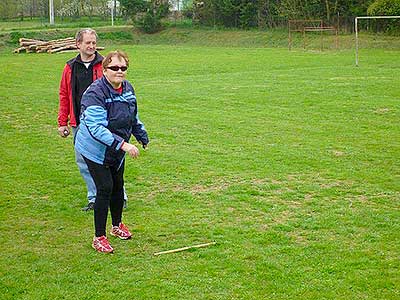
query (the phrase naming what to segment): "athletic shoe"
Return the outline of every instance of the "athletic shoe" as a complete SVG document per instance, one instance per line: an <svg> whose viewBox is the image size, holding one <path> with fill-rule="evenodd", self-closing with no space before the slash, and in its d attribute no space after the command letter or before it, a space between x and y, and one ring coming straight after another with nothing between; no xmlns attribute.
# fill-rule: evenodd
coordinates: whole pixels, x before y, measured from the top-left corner
<svg viewBox="0 0 400 300"><path fill-rule="evenodd" d="M106 236L102 235L104 236L96 237L94 237L93 240L92 247L97 251L103 253L112 253L113 251L113 249L109 243Z"/></svg>
<svg viewBox="0 0 400 300"><path fill-rule="evenodd" d="M110 232L111 235L118 237L123 240L130 239L132 235L127 227L122 223L120 223L119 226L113 226L111 231Z"/></svg>
<svg viewBox="0 0 400 300"><path fill-rule="evenodd" d="M83 207L82 210L82 211L86 211L93 210L94 208L95 203L93 202L88 202L87 206Z"/></svg>

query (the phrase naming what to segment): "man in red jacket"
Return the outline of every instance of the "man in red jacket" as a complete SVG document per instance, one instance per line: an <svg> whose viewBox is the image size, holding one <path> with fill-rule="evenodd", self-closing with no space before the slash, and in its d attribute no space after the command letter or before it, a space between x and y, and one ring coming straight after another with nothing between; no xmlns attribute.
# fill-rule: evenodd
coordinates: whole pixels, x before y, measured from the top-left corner
<svg viewBox="0 0 400 300"><path fill-rule="evenodd" d="M68 61L64 68L60 84L59 95L58 131L61 137L66 138L70 133L70 126L74 137L79 127L79 121L81 105L81 97L90 84L97 79L102 77L103 73L102 68L102 63L103 57L96 51L97 37L95 30L89 28L80 30L76 33L76 43L79 53L76 57ZM82 210L93 210L96 197L96 188L87 166L83 158L79 153L75 152L77 165L84 180L87 186L87 192L88 204ZM126 194L125 196L125 206L126 204Z"/></svg>
<svg viewBox="0 0 400 300"><path fill-rule="evenodd" d="M58 116L59 134L63 137L69 136L69 132L68 121L73 131L79 126L80 104L82 94L91 83L102 76L102 62L103 58L96 50L96 46L97 36L95 31L91 29L82 29L76 35L76 44L80 53L76 57L68 61L64 68L60 85L59 95L60 103Z"/></svg>

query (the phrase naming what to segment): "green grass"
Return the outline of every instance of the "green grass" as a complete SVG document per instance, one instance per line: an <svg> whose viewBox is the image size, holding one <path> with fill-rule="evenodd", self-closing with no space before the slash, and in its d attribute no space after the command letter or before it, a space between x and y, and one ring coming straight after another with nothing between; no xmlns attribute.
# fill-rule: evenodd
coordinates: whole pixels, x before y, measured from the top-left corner
<svg viewBox="0 0 400 300"><path fill-rule="evenodd" d="M110 26L109 21L97 18L90 22L87 17L75 20L56 20L56 26L50 26L39 19L31 21L27 20L20 22L16 21L8 22L0 22L0 49L7 47L18 47L18 41L20 37L48 40L70 37L74 36L78 28L91 27L97 30L99 37L99 42L102 46L111 47L122 44L203 46L220 47L239 47L252 48L256 47L279 48L288 48L288 33L287 28L281 28L261 30L242 30L236 29L207 27L191 24L188 20L170 21L164 23L165 29L155 34L144 34L134 28L130 23L119 19L115 22L115 26ZM330 32L320 33L307 33L304 40L302 33L292 32L292 48L299 50L305 48L312 51L329 50L344 50L355 49L355 35L351 33L340 32L338 38ZM398 35L378 34L360 32L360 48L367 49L391 49L396 50L400 49L400 39Z"/></svg>
<svg viewBox="0 0 400 300"><path fill-rule="evenodd" d="M127 77L136 86L141 118L146 125L151 139L150 147L137 161L128 158L125 177L130 206L124 213L124 221L133 229L134 237L130 242L110 240L116 250L114 255L99 255L90 246L93 230L93 214L79 211L85 203L85 188L74 162L72 140L58 138L56 130L59 79L65 62L71 55L24 54L14 55L4 50L0 57L1 72L0 147L0 242L2 249L0 264L0 292L3 299L330 299L399 299L400 211L400 126L399 58L397 52L385 50L362 50L359 68L354 67L353 51L329 52L310 52L263 48L148 45L118 45L129 53L132 63ZM157 257L152 257L154 252L201 243L216 240L216 246Z"/></svg>

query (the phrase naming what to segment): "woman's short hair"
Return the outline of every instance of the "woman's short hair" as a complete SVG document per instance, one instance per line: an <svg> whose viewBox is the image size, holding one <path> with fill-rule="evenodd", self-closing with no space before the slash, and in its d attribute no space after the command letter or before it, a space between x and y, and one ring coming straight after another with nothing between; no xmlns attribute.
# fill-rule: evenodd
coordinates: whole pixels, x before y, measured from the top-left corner
<svg viewBox="0 0 400 300"><path fill-rule="evenodd" d="M103 60L102 64L103 70L107 69L108 66L111 62L113 57L117 57L117 58L125 60L127 68L128 66L129 68L129 59L126 53L122 51L118 50L114 51L109 52Z"/></svg>

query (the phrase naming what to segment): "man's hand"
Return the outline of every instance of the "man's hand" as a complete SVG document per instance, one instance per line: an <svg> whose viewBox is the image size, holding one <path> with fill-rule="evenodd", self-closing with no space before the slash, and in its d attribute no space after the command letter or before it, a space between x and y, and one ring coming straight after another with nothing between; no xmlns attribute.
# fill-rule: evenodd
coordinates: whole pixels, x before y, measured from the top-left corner
<svg viewBox="0 0 400 300"><path fill-rule="evenodd" d="M134 145L126 142L122 145L121 149L126 152L133 158L137 158L139 155L139 151L137 147Z"/></svg>
<svg viewBox="0 0 400 300"><path fill-rule="evenodd" d="M58 128L58 132L60 136L64 138L68 136L70 134L70 130L69 130L68 126L61 126Z"/></svg>

